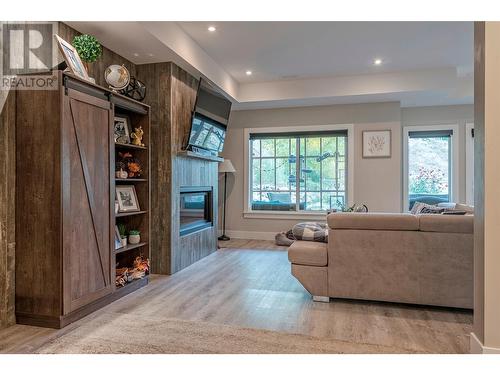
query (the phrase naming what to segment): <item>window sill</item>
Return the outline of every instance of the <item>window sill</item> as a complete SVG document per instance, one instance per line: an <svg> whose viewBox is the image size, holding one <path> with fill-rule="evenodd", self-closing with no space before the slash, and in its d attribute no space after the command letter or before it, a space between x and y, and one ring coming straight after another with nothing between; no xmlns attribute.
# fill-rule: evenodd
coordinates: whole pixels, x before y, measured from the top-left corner
<svg viewBox="0 0 500 375"><path fill-rule="evenodd" d="M291 220L326 221L326 211L310 212L275 211L243 211L243 218L258 219L270 219Z"/></svg>

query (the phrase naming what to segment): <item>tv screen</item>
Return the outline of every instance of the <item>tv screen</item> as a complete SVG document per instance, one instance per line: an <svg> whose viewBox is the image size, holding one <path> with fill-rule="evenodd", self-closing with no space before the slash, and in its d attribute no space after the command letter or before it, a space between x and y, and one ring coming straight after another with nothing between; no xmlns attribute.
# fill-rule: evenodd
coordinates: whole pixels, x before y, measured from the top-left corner
<svg viewBox="0 0 500 375"><path fill-rule="evenodd" d="M202 114L195 112L193 115L190 135L189 138L189 145L199 147L210 151L221 152L223 148L226 132L226 126Z"/></svg>
<svg viewBox="0 0 500 375"><path fill-rule="evenodd" d="M218 88L202 78L199 83L197 92L196 103L192 115L191 128L186 148L191 150L195 147L202 148L214 152L222 152L224 144L225 135L231 109L232 103Z"/></svg>

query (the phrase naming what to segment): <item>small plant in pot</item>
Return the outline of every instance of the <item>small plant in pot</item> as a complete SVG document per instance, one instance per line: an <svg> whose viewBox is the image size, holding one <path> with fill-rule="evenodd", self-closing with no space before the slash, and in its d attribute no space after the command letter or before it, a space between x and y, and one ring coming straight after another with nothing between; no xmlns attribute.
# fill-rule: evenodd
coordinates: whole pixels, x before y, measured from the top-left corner
<svg viewBox="0 0 500 375"><path fill-rule="evenodd" d="M136 244L140 243L141 238L140 237L140 232L137 230L131 230L130 229L128 238L130 244Z"/></svg>
<svg viewBox="0 0 500 375"><path fill-rule="evenodd" d="M97 39L91 35L85 34L81 35L75 36L72 43L78 53L79 56L84 64L87 71L89 74L89 64L95 62L102 54L102 49L101 45Z"/></svg>
<svg viewBox="0 0 500 375"><path fill-rule="evenodd" d="M118 230L120 234L121 243L122 247L126 246L127 245L127 241L126 228L124 224L123 223L119 223L121 224L118 224Z"/></svg>

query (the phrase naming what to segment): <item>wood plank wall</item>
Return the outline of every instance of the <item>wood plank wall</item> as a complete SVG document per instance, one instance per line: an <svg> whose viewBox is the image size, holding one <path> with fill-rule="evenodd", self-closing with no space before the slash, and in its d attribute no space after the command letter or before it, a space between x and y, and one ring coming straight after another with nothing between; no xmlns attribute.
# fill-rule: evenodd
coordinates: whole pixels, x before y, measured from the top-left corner
<svg viewBox="0 0 500 375"><path fill-rule="evenodd" d="M14 283L15 267L15 156L15 113L16 91L0 91L0 327L4 327L15 323L14 307L15 305L15 287Z"/></svg>
<svg viewBox="0 0 500 375"><path fill-rule="evenodd" d="M172 65L168 63L137 65L138 78L146 84L147 92L145 102L151 106L151 165L151 174L150 178L151 188L151 265L153 273L170 274L170 236L171 190L171 172L172 168L170 119L171 115L170 102L171 95L170 91L171 69Z"/></svg>
<svg viewBox="0 0 500 375"><path fill-rule="evenodd" d="M183 237L179 237L179 191L181 186L213 186L214 219L217 223L217 163L184 157L178 155L185 144L190 131L191 112L194 107L198 82L193 76L172 63L137 65L137 76L148 86L148 94L145 102L152 106L151 131L153 142L151 153L152 174L151 179L152 209L151 213L152 231L152 273L172 274L189 265L216 250L216 226L206 230Z"/></svg>

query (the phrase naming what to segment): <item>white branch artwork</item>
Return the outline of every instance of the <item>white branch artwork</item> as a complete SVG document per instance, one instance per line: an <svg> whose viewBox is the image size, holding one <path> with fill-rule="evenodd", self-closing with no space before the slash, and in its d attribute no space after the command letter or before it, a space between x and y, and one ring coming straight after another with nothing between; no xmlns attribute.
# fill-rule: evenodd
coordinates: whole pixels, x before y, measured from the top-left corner
<svg viewBox="0 0 500 375"><path fill-rule="evenodd" d="M377 135L378 136L372 136L369 138L368 145L368 151L372 154L377 154L383 151L386 143L385 138Z"/></svg>
<svg viewBox="0 0 500 375"><path fill-rule="evenodd" d="M391 134L390 130L383 130L381 131L363 131L363 157L368 158L391 158Z"/></svg>

